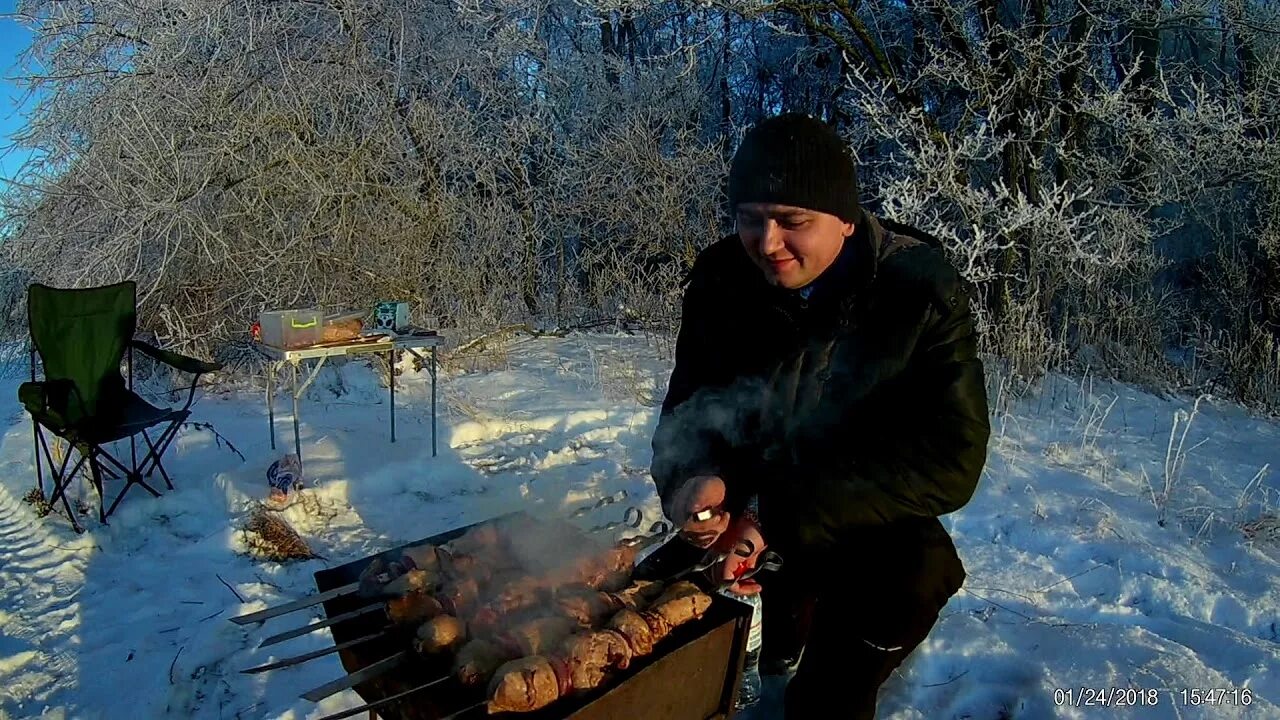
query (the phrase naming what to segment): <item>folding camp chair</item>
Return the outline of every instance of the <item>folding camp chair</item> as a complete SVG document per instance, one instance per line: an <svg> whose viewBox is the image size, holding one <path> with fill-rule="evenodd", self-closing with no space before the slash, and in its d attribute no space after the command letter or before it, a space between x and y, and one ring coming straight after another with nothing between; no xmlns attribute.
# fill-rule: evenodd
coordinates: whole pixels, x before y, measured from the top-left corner
<svg viewBox="0 0 1280 720"><path fill-rule="evenodd" d="M44 494L43 458L52 476L53 491L47 503L54 508L60 499L78 533L81 529L66 497L71 480L87 465L90 480L100 496L99 518L104 524L131 486L140 485L154 496L160 495L146 480L158 470L170 490L174 487L160 460L189 412L200 375L220 369L220 365L190 358L132 339L136 328L136 287L133 281L89 289L59 289L37 284L28 289L28 314L31 339L31 381L21 385L18 398L32 416L38 488ZM160 409L133 392L133 353L135 349L177 370L195 375L185 405L180 409ZM110 454L108 444L127 438L130 442L130 465ZM105 503L104 476L126 482L109 507ZM45 430L67 442L68 450L56 463ZM138 461L137 435L145 441L148 452ZM36 354L42 364L44 380L36 381ZM128 382L121 375L121 363L127 354ZM159 426L159 435L153 438L148 430ZM73 454L79 458L71 465Z"/></svg>

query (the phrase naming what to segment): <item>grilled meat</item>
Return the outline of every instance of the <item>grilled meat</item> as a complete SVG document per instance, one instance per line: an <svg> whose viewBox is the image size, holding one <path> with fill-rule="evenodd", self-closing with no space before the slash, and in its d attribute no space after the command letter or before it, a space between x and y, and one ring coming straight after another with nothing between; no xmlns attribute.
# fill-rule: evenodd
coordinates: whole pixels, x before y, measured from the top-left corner
<svg viewBox="0 0 1280 720"><path fill-rule="evenodd" d="M504 639L514 644L521 656L538 655L549 652L560 644L575 628L575 624L567 618L553 616L534 619L520 624L504 634Z"/></svg>
<svg viewBox="0 0 1280 720"><path fill-rule="evenodd" d="M490 682L488 690L488 709L490 713L509 711L530 711L545 707L560 697L561 693L560 681L552 664L547 657L533 656L509 661L499 668Z"/></svg>
<svg viewBox="0 0 1280 720"><path fill-rule="evenodd" d="M441 569L436 547L430 544L424 544L407 548L403 551L401 562L407 567L433 572L437 572Z"/></svg>
<svg viewBox="0 0 1280 720"><path fill-rule="evenodd" d="M571 585L560 588L556 593L555 602L560 611L585 627L596 627L610 616L622 609L634 609L646 605L655 598L662 588L661 584L653 581L643 581L615 592L606 592L595 589L588 585Z"/></svg>
<svg viewBox="0 0 1280 720"><path fill-rule="evenodd" d="M610 619L607 628L621 632L630 645L634 655L639 656L651 653L655 644L655 639L648 623L636 610L621 610Z"/></svg>
<svg viewBox="0 0 1280 720"><path fill-rule="evenodd" d="M402 595L413 591L434 592L439 588L443 580L438 573L421 569L414 569L408 571L384 585L378 592L384 595Z"/></svg>
<svg viewBox="0 0 1280 720"><path fill-rule="evenodd" d="M416 633L417 641L415 646L418 652L430 654L451 651L460 645L466 639L466 626L463 621L452 615L439 615L420 625Z"/></svg>
<svg viewBox="0 0 1280 720"><path fill-rule="evenodd" d="M582 689L599 687L610 669L626 669L634 653L628 640L617 630L602 630L570 635L561 645L560 654L569 669L572 688Z"/></svg>
<svg viewBox="0 0 1280 720"><path fill-rule="evenodd" d="M711 598L700 590L692 582L680 581L669 586L652 604L651 611L661 616L668 626L673 627L701 617L711 605Z"/></svg>
<svg viewBox="0 0 1280 720"><path fill-rule="evenodd" d="M673 627L698 618L711 604L711 597L678 583L667 590L649 611L622 610L609 624L609 629L583 632L567 637L555 654L542 657L524 657L507 662L498 668L489 684L489 712L527 712L540 709L573 692L598 688L613 670L626 668L632 658L652 651L653 643L668 635Z"/></svg>
<svg viewBox="0 0 1280 720"><path fill-rule="evenodd" d="M416 625L444 613L444 608L439 599L423 590L415 590L393 598L389 599L386 604L387 613L392 622L398 625Z"/></svg>
<svg viewBox="0 0 1280 720"><path fill-rule="evenodd" d="M469 686L479 685L491 676L499 667L510 659L509 652L490 640L476 638L469 641L463 645L454 661L454 674L462 684Z"/></svg>

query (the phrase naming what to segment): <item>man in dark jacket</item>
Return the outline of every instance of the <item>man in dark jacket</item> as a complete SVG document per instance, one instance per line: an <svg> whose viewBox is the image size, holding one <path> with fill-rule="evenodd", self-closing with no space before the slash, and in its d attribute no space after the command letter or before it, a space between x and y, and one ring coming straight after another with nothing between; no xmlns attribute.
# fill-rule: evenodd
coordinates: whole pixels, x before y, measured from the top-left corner
<svg viewBox="0 0 1280 720"><path fill-rule="evenodd" d="M804 650L786 697L787 718L873 718L879 686L932 629L940 610L966 577L951 539L937 518L969 502L984 464L989 430L987 402L967 287L931 236L877 219L857 205L856 164L830 125L793 113L764 120L746 135L733 160L728 187L738 232L701 252L686 288L675 365L655 435L652 473L666 511L690 544L701 547L744 537L783 556L784 570L764 580L764 666L781 672ZM761 588L750 581L734 585L736 593L758 592ZM722 577L732 578L736 565L753 559L726 561Z"/></svg>

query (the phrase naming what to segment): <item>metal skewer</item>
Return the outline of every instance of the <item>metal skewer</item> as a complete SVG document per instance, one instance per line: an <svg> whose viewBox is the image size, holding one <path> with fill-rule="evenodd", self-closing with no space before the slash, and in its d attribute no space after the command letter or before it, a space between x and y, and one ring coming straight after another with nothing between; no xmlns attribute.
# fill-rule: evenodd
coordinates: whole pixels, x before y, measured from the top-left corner
<svg viewBox="0 0 1280 720"><path fill-rule="evenodd" d="M392 703L428 688L450 679L451 676L445 676L408 690L347 710L320 718L320 720L340 720L367 711L371 711Z"/></svg>
<svg viewBox="0 0 1280 720"><path fill-rule="evenodd" d="M623 521L612 521L596 526L585 531L588 535L613 530L622 527L629 527L635 529L639 528L643 520L643 516L640 510L634 506L629 506L624 513Z"/></svg>
<svg viewBox="0 0 1280 720"><path fill-rule="evenodd" d="M340 622L384 609L384 603L380 602L351 611L331 617L319 622L306 625L283 632L263 640L258 647L265 647L328 627Z"/></svg>
<svg viewBox="0 0 1280 720"><path fill-rule="evenodd" d="M316 703L329 696L381 675L397 667L409 658L411 652L406 650L397 653L365 667L360 670L325 684L303 693L300 697Z"/></svg>
<svg viewBox="0 0 1280 720"><path fill-rule="evenodd" d="M338 587L327 591L278 606L236 617L230 619L231 622L241 625L260 622L284 614L309 607L356 591L360 587L358 582Z"/></svg>
<svg viewBox="0 0 1280 720"><path fill-rule="evenodd" d="M379 632L371 634L339 644L314 651L286 658L269 663L241 670L241 674L253 674L295 665L365 643L370 640L386 636L390 629L390 627Z"/></svg>
<svg viewBox="0 0 1280 720"><path fill-rule="evenodd" d="M355 582L277 606L231 618L231 622L241 625L264 622L269 619L300 610L340 597L357 592L360 588L360 582ZM625 489L611 495L604 497L592 504L578 509L569 514L569 518L581 517L599 508L628 499L628 495ZM608 523L588 531L593 532L616 528L632 522L633 509L629 507L622 523ZM637 517L631 527L639 527L641 519ZM635 508L634 513L639 516L639 510ZM405 549L408 550L421 545L415 545Z"/></svg>
<svg viewBox="0 0 1280 720"><path fill-rule="evenodd" d="M265 647L328 627L346 620L385 609L386 605L385 601L379 600L370 604L319 622L308 624L285 631L264 639L258 647ZM663 531L670 527L665 523L660 521L651 526L650 530L659 534L637 536L620 542L619 544L634 548L638 551L665 538Z"/></svg>
<svg viewBox="0 0 1280 720"><path fill-rule="evenodd" d="M627 499L628 495L625 489L618 492L600 499L593 504L582 507L569 513L567 517L570 519L578 518L604 506L618 502Z"/></svg>

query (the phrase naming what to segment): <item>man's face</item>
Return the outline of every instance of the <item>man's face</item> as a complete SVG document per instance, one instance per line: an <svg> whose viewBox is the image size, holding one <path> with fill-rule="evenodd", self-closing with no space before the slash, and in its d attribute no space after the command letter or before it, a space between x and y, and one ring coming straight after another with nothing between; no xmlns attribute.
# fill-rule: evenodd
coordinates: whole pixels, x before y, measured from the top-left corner
<svg viewBox="0 0 1280 720"><path fill-rule="evenodd" d="M746 251L771 284L788 289L797 289L808 285L832 264L840 253L845 238L854 233L854 225L830 214L791 206L763 203L742 203L737 207L736 218L737 230Z"/></svg>

